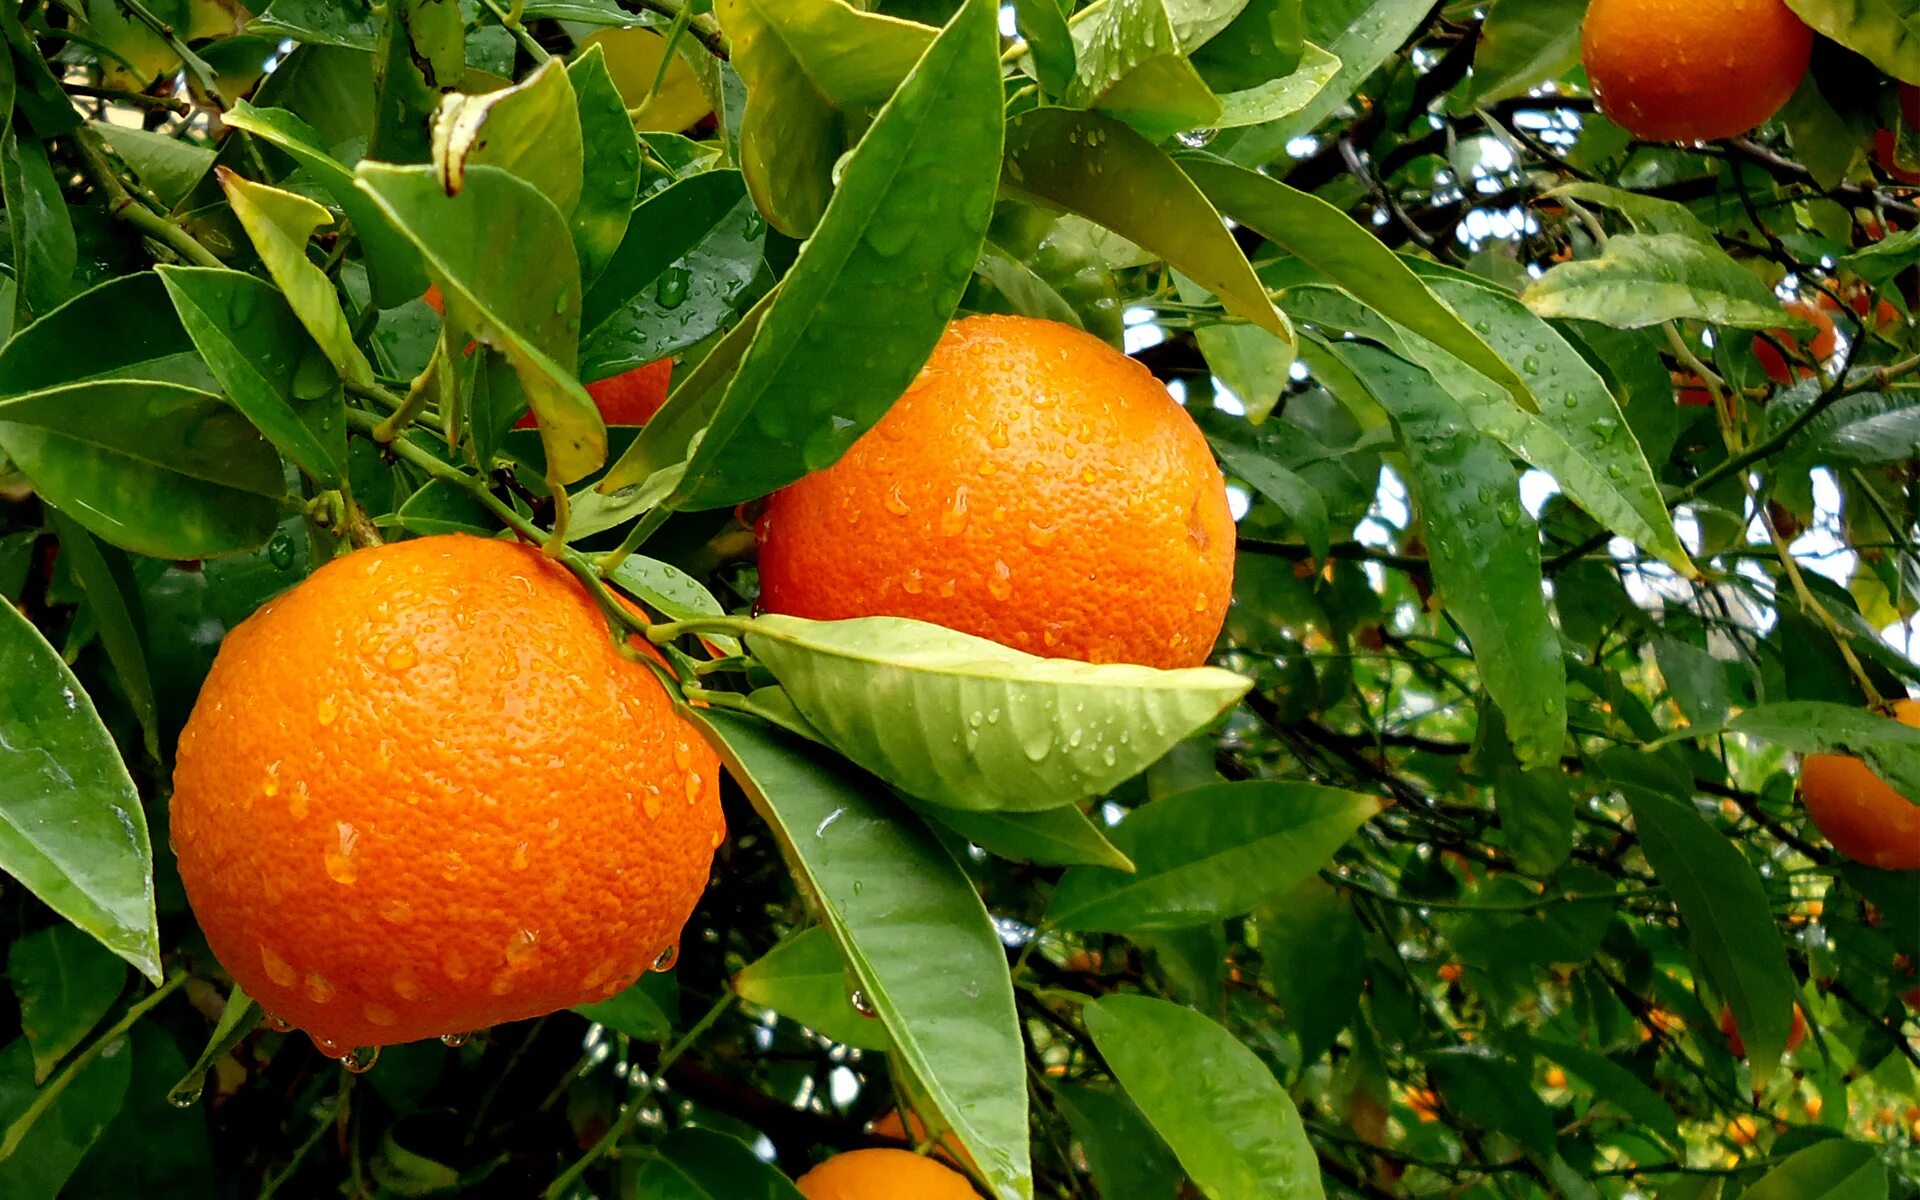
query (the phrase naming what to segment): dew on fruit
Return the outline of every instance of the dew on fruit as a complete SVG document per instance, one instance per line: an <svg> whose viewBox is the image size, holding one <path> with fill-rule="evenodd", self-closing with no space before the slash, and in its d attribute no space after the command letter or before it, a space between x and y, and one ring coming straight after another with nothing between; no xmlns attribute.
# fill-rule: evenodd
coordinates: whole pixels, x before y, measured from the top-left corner
<svg viewBox="0 0 1920 1200"><path fill-rule="evenodd" d="M262 964L270 980L275 984L282 987L291 987L297 982L297 974L293 967L263 943L259 947Z"/></svg>
<svg viewBox="0 0 1920 1200"><path fill-rule="evenodd" d="M446 1046L456 1048L463 1046L469 1042L473 1036L473 1032L455 1032L441 1035L439 1039Z"/></svg>
<svg viewBox="0 0 1920 1200"><path fill-rule="evenodd" d="M322 856L327 875L335 882L344 885L353 885L358 879L358 865L352 858L361 834L350 822L336 822L337 844L328 847Z"/></svg>
<svg viewBox="0 0 1920 1200"><path fill-rule="evenodd" d="M319 724L324 727L332 725L339 715L340 704L336 695L330 694L318 701L316 709L316 718Z"/></svg>
<svg viewBox="0 0 1920 1200"><path fill-rule="evenodd" d="M306 978L305 987L306 994L314 1003L329 1003L336 993L334 986L317 972L310 972Z"/></svg>
<svg viewBox="0 0 1920 1200"><path fill-rule="evenodd" d="M941 513L940 530L944 536L952 537L962 532L968 521L968 489L964 483L956 486L953 498L946 510Z"/></svg>
<svg viewBox="0 0 1920 1200"><path fill-rule="evenodd" d="M995 600L1004 601L1010 597L1012 589L1011 582L1011 570L1004 560L996 559L987 581L988 591Z"/></svg>
<svg viewBox="0 0 1920 1200"><path fill-rule="evenodd" d="M263 1023L266 1027L274 1032L284 1034L292 1032L294 1028L293 1023L273 1013L263 1013Z"/></svg>
<svg viewBox="0 0 1920 1200"><path fill-rule="evenodd" d="M911 508L901 493L901 485L897 482L889 487L883 500L883 505L888 512L894 515L903 517L909 514Z"/></svg>
<svg viewBox="0 0 1920 1200"><path fill-rule="evenodd" d="M536 930L522 928L509 938L505 951L507 963L510 969L519 969L525 966L537 951L539 934Z"/></svg>
<svg viewBox="0 0 1920 1200"><path fill-rule="evenodd" d="M670 971L677 961L680 946L676 943L669 946L658 955L648 969L654 972L662 972Z"/></svg>
<svg viewBox="0 0 1920 1200"><path fill-rule="evenodd" d="M529 864L529 843L524 840L516 844L511 861L511 865L514 870L526 870Z"/></svg>
<svg viewBox="0 0 1920 1200"><path fill-rule="evenodd" d="M390 1027L398 1023L398 1016L394 1010L383 1005L370 1003L363 1006L362 1013L371 1024L384 1027Z"/></svg>

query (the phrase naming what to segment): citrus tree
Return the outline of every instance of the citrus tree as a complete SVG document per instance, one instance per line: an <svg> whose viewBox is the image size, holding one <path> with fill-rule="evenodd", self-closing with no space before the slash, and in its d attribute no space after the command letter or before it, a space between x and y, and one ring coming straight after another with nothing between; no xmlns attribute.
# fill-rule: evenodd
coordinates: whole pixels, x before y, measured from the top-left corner
<svg viewBox="0 0 1920 1200"><path fill-rule="evenodd" d="M0 1196L700 1198L1882 1200L1920 1195L1920 664L1912 653L1920 537L1920 13L1903 0L159 0L31 0L0 5L0 246L0 937Z"/></svg>

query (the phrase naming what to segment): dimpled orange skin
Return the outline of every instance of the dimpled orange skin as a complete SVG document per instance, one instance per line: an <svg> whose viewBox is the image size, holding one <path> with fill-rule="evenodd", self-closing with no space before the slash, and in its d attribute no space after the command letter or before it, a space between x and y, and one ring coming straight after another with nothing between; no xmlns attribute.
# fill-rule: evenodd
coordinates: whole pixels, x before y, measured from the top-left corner
<svg viewBox="0 0 1920 1200"><path fill-rule="evenodd" d="M1063 324L1020 317L978 315L952 325L912 387L838 463L773 495L759 523L762 606L769 611L821 620L881 615L922 619L1041 656L1175 668L1204 663L1221 628L1231 596L1236 533L1221 472L1196 424L1149 372L1104 342Z"/></svg>
<svg viewBox="0 0 1920 1200"><path fill-rule="evenodd" d="M843 1153L820 1164L796 1182L798 1189L809 1200L978 1200L977 1194L964 1176L936 1162L904 1150L872 1149Z"/></svg>
<svg viewBox="0 0 1920 1200"><path fill-rule="evenodd" d="M1592 0L1582 30L1582 60L1600 108L1613 121L1642 139L1681 142L1714 140L1745 134L1772 117L1793 94L1809 67L1813 33L1781 0Z"/></svg>
<svg viewBox="0 0 1920 1200"><path fill-rule="evenodd" d="M571 575L530 546L450 534L362 550L331 562L234 629L225 640L180 739L171 820L183 884L212 949L237 982L271 1014L305 1030L328 1052L458 1033L606 998L630 984L675 943L702 890L723 831L716 756L681 717L651 670L618 654L601 611Z"/></svg>
<svg viewBox="0 0 1920 1200"><path fill-rule="evenodd" d="M607 425L644 425L655 415L667 398L673 367L671 358L657 360L612 377L586 384L585 389ZM536 428L537 420L530 411L516 422L515 429Z"/></svg>
<svg viewBox="0 0 1920 1200"><path fill-rule="evenodd" d="M1802 763L1800 791L1810 819L1834 848L1862 864L1886 870L1920 870L1920 808L1896 791L1856 757L1836 755L1808 755ZM1903 724L1920 728L1920 701L1902 700L1895 705L1895 715Z"/></svg>

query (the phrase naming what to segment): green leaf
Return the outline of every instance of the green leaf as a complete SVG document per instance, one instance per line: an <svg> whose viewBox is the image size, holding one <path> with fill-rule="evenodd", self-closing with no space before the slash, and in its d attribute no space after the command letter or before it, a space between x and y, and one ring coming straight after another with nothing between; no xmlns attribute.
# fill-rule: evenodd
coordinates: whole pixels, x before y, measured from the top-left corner
<svg viewBox="0 0 1920 1200"><path fill-rule="evenodd" d="M297 115L284 109L256 108L242 100L223 116L224 123L258 137L286 154L324 188L329 198L342 209L363 244L375 303L387 309L417 298L426 290L427 279L417 251L392 226L372 199L355 186L353 173L326 151L317 132Z"/></svg>
<svg viewBox="0 0 1920 1200"><path fill-rule="evenodd" d="M1671 1146L1679 1142L1678 1117L1665 1099L1630 1070L1604 1055L1572 1045L1536 1038L1528 1043L1534 1052L1558 1064L1593 1088L1597 1096L1615 1105L1645 1127L1660 1133Z"/></svg>
<svg viewBox="0 0 1920 1200"><path fill-rule="evenodd" d="M1289 781L1251 781L1203 786L1137 808L1111 832L1115 845L1136 863L1132 876L1098 868L1075 868L1062 877L1047 908L1045 924L1056 929L1113 932L1180 928L1222 921L1276 901L1315 875L1364 822L1381 810L1378 800L1342 790Z"/></svg>
<svg viewBox="0 0 1920 1200"><path fill-rule="evenodd" d="M1336 56L1310 43L1304 46L1299 67L1290 74L1247 89L1219 94L1220 116L1214 125L1218 128L1227 129L1266 124L1295 114L1313 102L1337 77L1342 64Z"/></svg>
<svg viewBox="0 0 1920 1200"><path fill-rule="evenodd" d="M1210 127L1219 120L1222 106L1186 57L1164 0L1104 0L1077 13L1071 27L1076 57L1076 71L1061 98L1068 108L1097 109L1131 126L1150 141L1159 141L1183 130Z"/></svg>
<svg viewBox="0 0 1920 1200"><path fill-rule="evenodd" d="M580 259L583 285L590 287L610 261L629 229L641 176L641 148L625 103L609 72L603 48L598 43L567 67L577 100L584 164L583 188L579 202L571 216L571 228Z"/></svg>
<svg viewBox="0 0 1920 1200"><path fill-rule="evenodd" d="M168 206L176 205L196 187L213 167L216 155L213 149L187 138L96 120L89 125L137 176L141 184Z"/></svg>
<svg viewBox="0 0 1920 1200"><path fill-rule="evenodd" d="M1497 0L1488 11L1474 56L1472 94L1474 103L1482 105L1525 94L1538 83L1561 76L1579 61L1580 31L1589 0Z"/></svg>
<svg viewBox="0 0 1920 1200"><path fill-rule="evenodd" d="M1342 1029L1354 1019L1365 975L1362 931L1349 897L1318 878L1310 878L1257 916L1265 978L1273 989L1299 1047L1302 1067L1315 1063L1331 1048Z"/></svg>
<svg viewBox="0 0 1920 1200"><path fill-rule="evenodd" d="M1887 1168L1877 1147L1835 1137L1800 1150L1741 1194L1741 1200L1885 1200L1888 1194Z"/></svg>
<svg viewBox="0 0 1920 1200"><path fill-rule="evenodd" d="M762 264L766 225L756 212L738 171L716 170L693 175L649 197L633 214L624 238L582 304L581 376L588 379L607 378L686 349L711 336L734 318Z"/></svg>
<svg viewBox="0 0 1920 1200"><path fill-rule="evenodd" d="M1920 84L1920 13L1902 0L1786 0L1787 6L1817 32L1860 54L1886 73L1906 83Z"/></svg>
<svg viewBox="0 0 1920 1200"><path fill-rule="evenodd" d="M849 970L831 935L817 925L791 937L739 972L732 981L733 990L743 998L778 1013L837 1042L865 1049L886 1051L891 1043L879 1021L856 1010L850 997Z"/></svg>
<svg viewBox="0 0 1920 1200"><path fill-rule="evenodd" d="M1318 1163L1292 1099L1258 1057L1225 1030L1195 1010L1143 996L1114 993L1082 1008L1085 1026L1115 1077L1173 1151L1195 1184L1212 1200L1319 1200L1323 1196Z"/></svg>
<svg viewBox="0 0 1920 1200"><path fill-rule="evenodd" d="M1374 347L1343 341L1335 352L1393 417L1408 458L1408 482L1425 525L1434 582L1448 613L1466 631L1484 687L1506 718L1522 766L1546 766L1559 760L1566 730L1565 671L1559 640L1542 594L1539 538L1535 524L1518 502L1517 479L1504 453L1489 439L1474 432L1465 412L1424 372Z"/></svg>
<svg viewBox="0 0 1920 1200"><path fill-rule="evenodd" d="M1522 298L1535 313L1549 319L1586 319L1615 328L1639 328L1675 319L1693 319L1734 328L1765 330L1789 323L1772 291L1758 278L1717 247L1677 234L1624 234L1611 238L1599 258L1566 263L1549 271L1527 289Z"/></svg>
<svg viewBox="0 0 1920 1200"><path fill-rule="evenodd" d="M1516 405L1535 411L1539 406L1529 381L1506 362L1465 320L1442 303L1411 269L1370 233L1333 205L1267 176L1216 159L1190 154L1179 163L1223 213L1259 232L1377 312L1427 338L1510 392Z"/></svg>
<svg viewBox="0 0 1920 1200"><path fill-rule="evenodd" d="M1692 805L1634 784L1618 784L1630 806L1643 851L1679 909L1688 938L1712 986L1730 1006L1748 1052L1755 1088L1764 1087L1780 1060L1788 1036L1796 988L1779 931L1773 919L1765 885L1738 846L1699 816Z"/></svg>
<svg viewBox="0 0 1920 1200"><path fill-rule="evenodd" d="M1074 79L1077 53L1073 36L1058 0L1013 0L1017 30L1027 44L1035 73L1043 89L1050 95L1058 96L1064 93Z"/></svg>
<svg viewBox="0 0 1920 1200"><path fill-rule="evenodd" d="M159 945L152 887L152 851L138 794L94 705L58 654L11 604L0 604L0 815L0 867L62 916L158 983Z"/></svg>
<svg viewBox="0 0 1920 1200"><path fill-rule="evenodd" d="M1213 443L1217 455L1227 471L1243 480L1282 509L1317 561L1325 560L1330 543L1330 519L1324 498L1305 478L1278 464L1256 450L1223 441Z"/></svg>
<svg viewBox="0 0 1920 1200"><path fill-rule="evenodd" d="M56 925L16 939L7 955L7 975L20 1005L21 1029L32 1052L34 1084L44 1084L56 1065L76 1048L110 1009L124 988L126 964L88 935L68 925Z"/></svg>
<svg viewBox="0 0 1920 1200"><path fill-rule="evenodd" d="M1568 777L1556 766L1528 771L1505 763L1494 774L1495 799L1502 830L1517 867L1529 875L1545 878L1564 864L1572 851L1575 803Z"/></svg>
<svg viewBox="0 0 1920 1200"><path fill-rule="evenodd" d="M581 198L583 182L583 137L578 103L570 76L559 59L550 58L520 84L477 95L451 93L443 99L433 121L432 158L442 188L450 197L462 190L469 168L484 165L500 168L531 185L550 201L565 219L571 217Z"/></svg>
<svg viewBox="0 0 1920 1200"><path fill-rule="evenodd" d="M1101 1196L1130 1197L1139 1200L1174 1200L1186 1176L1177 1159L1127 1096L1106 1089L1056 1082L1050 1086L1059 1107L1087 1159L1088 1169Z"/></svg>
<svg viewBox="0 0 1920 1200"><path fill-rule="evenodd" d="M130 562L120 550L102 546L82 526L55 507L47 512L68 564L85 591L90 611L122 689L142 727L147 754L160 762L159 726L146 642L146 623L141 607L139 585Z"/></svg>
<svg viewBox="0 0 1920 1200"><path fill-rule="evenodd" d="M895 1045L894 1060L908 1071L928 1100L925 1114L954 1131L1002 1200L1031 1200L1024 1056L1005 953L986 911L966 875L916 819L876 800L874 783L829 753L747 718L716 710L693 710L688 718L703 726L729 769L776 835L795 878L834 940Z"/></svg>
<svg viewBox="0 0 1920 1200"><path fill-rule="evenodd" d="M876 107L887 101L934 41L934 31L923 25L858 10L840 0L719 0L715 10L731 42L732 63L748 86L748 104L740 127L741 165L758 208L775 228L792 237L806 237L823 218L834 192L833 167L848 145L841 114Z"/></svg>
<svg viewBox="0 0 1920 1200"><path fill-rule="evenodd" d="M429 274L443 293L448 322L507 358L537 418L549 479L561 484L574 482L602 466L607 454L606 429L596 406L574 376L581 298L577 260L566 222L550 201L531 185L498 167L471 167L457 196L442 191L432 170L363 162L357 170L358 183L423 255Z"/></svg>
<svg viewBox="0 0 1920 1200"><path fill-rule="evenodd" d="M66 1182L123 1104L132 1074L131 1042L122 1037L89 1062L39 1116L9 1157L0 1161L0 1194L11 1200L57 1200ZM7 1129L26 1113L36 1098L26 1040L19 1038L0 1051L0 1129Z"/></svg>
<svg viewBox="0 0 1920 1200"><path fill-rule="evenodd" d="M1727 728L1803 754L1812 753L1844 754L1859 757L1878 775L1909 799L1920 804L1920 730L1888 717L1848 705L1816 701L1786 701L1748 709L1733 720Z"/></svg>
<svg viewBox="0 0 1920 1200"><path fill-rule="evenodd" d="M1020 115L1008 122L1004 188L1093 221L1160 257L1218 298L1227 311L1293 343L1292 328L1267 297L1266 291L1207 197L1164 152L1119 121L1098 114L1044 107Z"/></svg>
<svg viewBox="0 0 1920 1200"><path fill-rule="evenodd" d="M1717 245L1713 230L1684 204L1641 194L1597 182L1581 181L1562 185L1545 194L1550 197L1571 199L1614 209L1626 217L1636 232L1649 235L1675 234L1692 238L1709 246Z"/></svg>
<svg viewBox="0 0 1920 1200"><path fill-rule="evenodd" d="M0 137L0 186L12 239L12 263L25 311L40 316L55 308L72 295L77 249L71 217L42 142L28 132L24 137L17 123L11 123Z"/></svg>
<svg viewBox="0 0 1920 1200"><path fill-rule="evenodd" d="M235 271L202 268L160 267L159 272L180 319L234 406L276 447L324 488L338 488L346 470L346 438L341 381L328 357L308 334L281 292L257 278Z"/></svg>
<svg viewBox="0 0 1920 1200"><path fill-rule="evenodd" d="M248 24L252 32L291 37L302 42L311 42L363 51L373 51L376 41L376 19L371 8L371 0L273 0Z"/></svg>
<svg viewBox="0 0 1920 1200"><path fill-rule="evenodd" d="M1728 677L1728 665L1708 651L1677 638L1663 637L1652 642L1657 662L1670 694L1690 723L1709 729L1722 727L1735 700L1732 681Z"/></svg>
<svg viewBox="0 0 1920 1200"><path fill-rule="evenodd" d="M307 243L317 229L334 222L326 208L305 197L250 181L223 167L217 173L236 216L245 228L266 267L302 324L348 383L363 387L373 385L373 369L355 342L331 279L306 256Z"/></svg>
<svg viewBox="0 0 1920 1200"><path fill-rule="evenodd" d="M457 0L388 0L384 19L377 23L378 36L374 51L376 119L368 149L369 157L391 163L417 163L431 160L429 123L443 95L457 90L466 71L465 22Z"/></svg>
<svg viewBox="0 0 1920 1200"><path fill-rule="evenodd" d="M970 812L928 805L919 811L995 856L1012 861L1064 866L1091 866L1132 873L1134 863L1112 843L1100 827L1076 806L1068 805L1033 813L1003 812Z"/></svg>
<svg viewBox="0 0 1920 1200"><path fill-rule="evenodd" d="M1526 1070L1513 1060L1497 1057L1477 1047L1462 1047L1430 1052L1425 1059L1437 1090L1451 1109L1472 1123L1514 1138L1535 1155L1548 1156L1555 1151L1556 1133L1553 1115L1535 1093Z"/></svg>
<svg viewBox="0 0 1920 1200"><path fill-rule="evenodd" d="M136 379L178 383L211 392L219 387L200 358L189 336L176 318L166 290L155 273L142 273L116 278L85 293L18 333L0 349L0 396L15 396L86 380L105 379Z"/></svg>
<svg viewBox="0 0 1920 1200"><path fill-rule="evenodd" d="M991 218L1001 156L1002 92L992 0L967 0L876 119L841 169L841 182L823 218L782 283L670 503L675 508L713 508L758 497L834 463L904 392L939 341L969 280Z"/></svg>
<svg viewBox="0 0 1920 1200"><path fill-rule="evenodd" d="M1236 702L1251 684L1245 678L1212 667L1165 671L1128 664L1095 664L1040 658L928 623L890 617L818 622L769 613L754 619L746 628L748 649L776 676L804 716L853 761L920 799L962 810L1039 811L1101 793L1136 774ZM902 712L920 713L920 720L902 721Z"/></svg>
<svg viewBox="0 0 1920 1200"><path fill-rule="evenodd" d="M179 1050L158 1022L142 1022L131 1030L133 1070L124 1104L84 1159L66 1187L69 1196L141 1195L158 1197L192 1195L204 1188L214 1173L205 1109L198 1106L182 1109L168 1103L168 1087L187 1066Z"/></svg>
<svg viewBox="0 0 1920 1200"><path fill-rule="evenodd" d="M203 1050L191 1067L187 1067L167 1093L169 1099L176 1107L187 1107L197 1102L203 1092L206 1078L218 1062L228 1057L246 1036L261 1024L265 1015L260 1007L236 984L230 991L219 1018Z"/></svg>
<svg viewBox="0 0 1920 1200"><path fill-rule="evenodd" d="M663 1044L672 1037L674 1030L672 1019L655 998L646 989L647 979L641 981L602 1001L574 1006L571 1011L618 1032L645 1042Z"/></svg>
<svg viewBox="0 0 1920 1200"><path fill-rule="evenodd" d="M648 1149L649 1156L631 1180L632 1195L650 1200L802 1200L802 1195L777 1169L762 1161L746 1144L723 1134L697 1128L680 1128Z"/></svg>

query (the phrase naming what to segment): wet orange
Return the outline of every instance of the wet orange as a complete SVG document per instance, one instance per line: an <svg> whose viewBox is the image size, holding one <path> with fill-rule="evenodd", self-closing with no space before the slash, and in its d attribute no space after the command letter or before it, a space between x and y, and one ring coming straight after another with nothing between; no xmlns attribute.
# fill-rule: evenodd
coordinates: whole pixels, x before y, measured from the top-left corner
<svg viewBox="0 0 1920 1200"><path fill-rule="evenodd" d="M1753 344L1753 352L1764 373L1776 383L1790 384L1797 378L1810 377L1814 372L1814 366L1829 361L1837 347L1837 332L1833 319L1822 306L1795 299L1783 306L1786 313L1815 325L1815 333L1810 343L1803 343L1795 333L1783 328L1768 330L1768 337L1757 337ZM1793 360L1790 364L1780 350L1785 349Z"/></svg>
<svg viewBox="0 0 1920 1200"><path fill-rule="evenodd" d="M1772 117L1793 94L1809 67L1813 32L1780 0L1593 0L1586 13L1581 40L1582 59L1601 110L1615 122L1641 139L1683 142L1714 140L1745 134Z"/></svg>
<svg viewBox="0 0 1920 1200"><path fill-rule="evenodd" d="M619 653L600 608L569 573L530 546L450 534L362 550L331 562L234 629L225 640L180 739L171 817L182 880L210 946L237 982L270 1013L304 1029L329 1052L457 1033L610 997L671 951L704 886L722 831L716 756L681 717L653 671Z"/></svg>
<svg viewBox="0 0 1920 1200"><path fill-rule="evenodd" d="M1236 535L1222 475L1198 426L1149 372L1102 341L1063 324L1020 317L980 316L954 323L911 388L839 462L772 496L760 521L762 604L770 611L817 619L886 615L929 621L1042 656L1174 668L1204 662L1222 626L1231 595Z"/></svg>
<svg viewBox="0 0 1920 1200"><path fill-rule="evenodd" d="M1718 1024L1721 1031L1728 1039L1729 1050L1736 1057L1745 1059L1747 1052L1730 1005L1723 1005L1718 1017ZM1808 1032L1808 1027L1803 1010L1796 1003L1792 1010L1790 1028L1785 1048L1786 1053L1792 1053L1802 1045Z"/></svg>
<svg viewBox="0 0 1920 1200"><path fill-rule="evenodd" d="M841 1154L817 1166L796 1182L801 1193L809 1200L977 1200L977 1193L963 1175L934 1161L903 1150L869 1149Z"/></svg>
<svg viewBox="0 0 1920 1200"><path fill-rule="evenodd" d="M1807 755L1801 766L1800 793L1812 822L1836 849L1864 865L1890 870L1920 870L1920 807L1899 793L1856 757L1840 755ZM1895 716L1905 725L1920 727L1920 701L1902 700L1895 705Z"/></svg>

